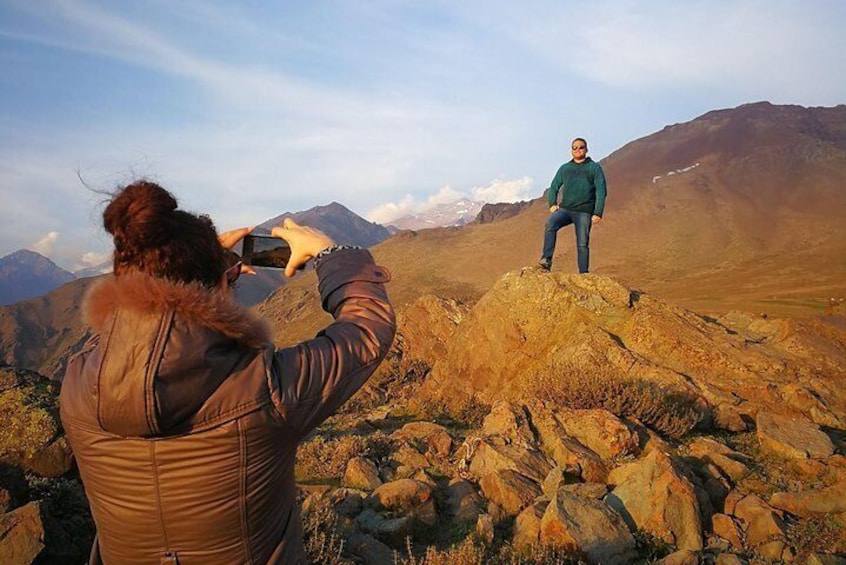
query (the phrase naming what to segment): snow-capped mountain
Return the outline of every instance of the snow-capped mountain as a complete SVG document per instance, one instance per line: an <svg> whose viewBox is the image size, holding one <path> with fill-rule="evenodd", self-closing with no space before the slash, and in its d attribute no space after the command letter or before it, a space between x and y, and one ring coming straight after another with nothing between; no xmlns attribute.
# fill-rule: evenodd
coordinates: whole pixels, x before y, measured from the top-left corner
<svg viewBox="0 0 846 565"><path fill-rule="evenodd" d="M464 225L473 221L485 203L481 201L474 201L464 198L453 202L439 205L422 212L401 217L386 224L398 229L418 230L429 228Z"/></svg>

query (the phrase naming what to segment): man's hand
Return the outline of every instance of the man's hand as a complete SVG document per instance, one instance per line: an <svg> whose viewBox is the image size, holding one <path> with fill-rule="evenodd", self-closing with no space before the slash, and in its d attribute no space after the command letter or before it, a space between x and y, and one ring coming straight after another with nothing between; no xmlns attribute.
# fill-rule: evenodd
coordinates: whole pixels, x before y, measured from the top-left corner
<svg viewBox="0 0 846 565"><path fill-rule="evenodd" d="M556 205L552 205L549 209L550 213L552 213L556 212L559 208L560 207Z"/></svg>
<svg viewBox="0 0 846 565"><path fill-rule="evenodd" d="M602 219L602 217L597 215L593 215L592 218L592 224L598 224Z"/></svg>
<svg viewBox="0 0 846 565"><path fill-rule="evenodd" d="M297 268L316 256L320 252L335 244L332 239L319 230L296 224L291 218L286 218L281 226L274 227L271 233L273 237L278 237L287 241L291 248L291 256L285 270L285 276L292 277L296 272Z"/></svg>

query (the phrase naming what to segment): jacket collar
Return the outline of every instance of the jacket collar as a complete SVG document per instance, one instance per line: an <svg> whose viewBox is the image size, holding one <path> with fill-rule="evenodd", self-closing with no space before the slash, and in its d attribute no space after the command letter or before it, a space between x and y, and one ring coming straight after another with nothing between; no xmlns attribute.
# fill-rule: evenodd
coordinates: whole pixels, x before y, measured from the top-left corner
<svg viewBox="0 0 846 565"><path fill-rule="evenodd" d="M256 348L271 342L271 331L268 322L236 303L232 297L214 289L209 289L197 283L184 284L139 273L118 276L108 275L96 282L88 292L83 303L83 317L96 333L102 333L111 315L118 309L145 314L153 314L170 311L186 321L216 331L249 347Z"/></svg>

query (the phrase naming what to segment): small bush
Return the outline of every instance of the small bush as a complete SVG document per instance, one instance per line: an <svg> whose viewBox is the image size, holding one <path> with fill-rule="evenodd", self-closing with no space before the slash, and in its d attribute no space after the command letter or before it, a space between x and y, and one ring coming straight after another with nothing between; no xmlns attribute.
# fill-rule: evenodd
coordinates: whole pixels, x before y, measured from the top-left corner
<svg viewBox="0 0 846 565"><path fill-rule="evenodd" d="M818 515L802 519L788 525L786 539L788 544L795 548L799 556L806 556L811 552L826 552L841 553L846 552L846 531L841 523L833 515Z"/></svg>
<svg viewBox="0 0 846 565"><path fill-rule="evenodd" d="M318 504L316 508L305 511L302 516L303 540L308 562L314 565L352 565L353 561L344 558L344 540L339 530L337 515L329 509Z"/></svg>
<svg viewBox="0 0 846 565"><path fill-rule="evenodd" d="M537 374L527 385L527 396L573 409L605 409L622 418L636 418L648 426L672 438L680 438L689 432L701 421L703 414L695 396L684 391L669 389L655 382L618 376L610 371L597 368L589 371L570 366L565 366L556 370Z"/></svg>

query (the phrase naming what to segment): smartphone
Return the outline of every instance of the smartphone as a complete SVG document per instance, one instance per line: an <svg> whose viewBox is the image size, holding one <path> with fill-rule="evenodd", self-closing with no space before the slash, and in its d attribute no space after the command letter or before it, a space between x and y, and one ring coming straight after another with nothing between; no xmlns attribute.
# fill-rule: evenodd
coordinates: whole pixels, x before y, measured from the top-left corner
<svg viewBox="0 0 846 565"><path fill-rule="evenodd" d="M247 235L243 240L242 260L245 264L257 267L261 267L283 269L286 267L291 255L291 250L287 242L280 238L268 236Z"/></svg>

